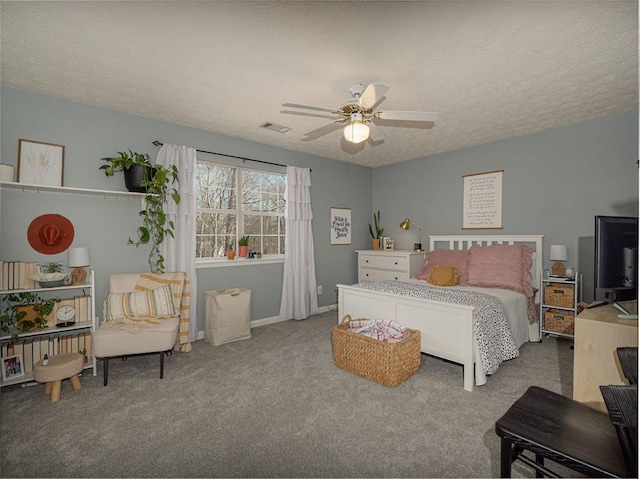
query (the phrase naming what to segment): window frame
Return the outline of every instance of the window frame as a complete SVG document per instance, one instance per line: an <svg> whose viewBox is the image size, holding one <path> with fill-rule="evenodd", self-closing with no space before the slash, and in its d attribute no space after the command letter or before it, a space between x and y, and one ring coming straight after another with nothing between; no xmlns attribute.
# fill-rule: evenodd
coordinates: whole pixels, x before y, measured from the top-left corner
<svg viewBox="0 0 640 479"><path fill-rule="evenodd" d="M215 214L220 213L232 214L236 216L235 246L237 251L238 243L238 239L244 235L245 215L256 215L266 217L272 216L281 217L283 222L287 222L284 216L284 209L281 215L271 213L269 214L263 214L259 211L243 210L243 198L244 192L242 188L243 178L246 172L253 172L265 174L279 175L283 177L286 186L286 173L256 168L250 168L238 165L223 163L197 158L196 164L203 163L217 167L226 168L236 168L235 185L237 193L236 206L235 210L207 208L207 209L196 208L196 215L203 212ZM196 269L212 267L243 266L253 264L271 264L284 262L284 253L279 254L270 254L264 255L260 258L250 259L236 255L234 260L230 260L225 257L196 257ZM197 219L194 228L194 237L197 237ZM285 228L284 238L286 238L286 226ZM286 200L283 191L283 199ZM256 236L254 233L249 236ZM264 236L260 234L261 239Z"/></svg>

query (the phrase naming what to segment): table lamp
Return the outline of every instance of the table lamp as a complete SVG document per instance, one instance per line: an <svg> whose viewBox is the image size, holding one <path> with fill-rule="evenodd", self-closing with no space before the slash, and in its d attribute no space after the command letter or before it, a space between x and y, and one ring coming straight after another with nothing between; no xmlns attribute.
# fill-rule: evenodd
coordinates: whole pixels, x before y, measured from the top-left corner
<svg viewBox="0 0 640 479"><path fill-rule="evenodd" d="M562 261L567 261L568 257L568 251L566 245L550 245L550 254L549 258L551 261L555 261L552 266L552 275L561 277L565 276L565 267Z"/></svg>
<svg viewBox="0 0 640 479"><path fill-rule="evenodd" d="M85 247L73 247L68 249L68 261L67 266L75 268L72 272L73 284L86 284L87 271L83 268L90 265L88 249Z"/></svg>
<svg viewBox="0 0 640 479"><path fill-rule="evenodd" d="M418 243L414 244L414 251L418 252L422 251L421 236L421 227L417 224L413 222L408 218L406 218L399 224L400 228L404 230L408 230L410 229L410 225L413 225L418 228L419 233L418 234Z"/></svg>

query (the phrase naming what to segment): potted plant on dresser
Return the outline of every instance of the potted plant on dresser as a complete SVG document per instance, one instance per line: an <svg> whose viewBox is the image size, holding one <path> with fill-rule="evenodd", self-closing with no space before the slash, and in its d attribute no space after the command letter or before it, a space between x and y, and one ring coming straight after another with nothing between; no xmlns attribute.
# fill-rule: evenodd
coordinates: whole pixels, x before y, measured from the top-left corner
<svg viewBox="0 0 640 479"><path fill-rule="evenodd" d="M160 165L151 165L148 154L133 153L129 149L129 154L120 152L118 157L108 158L101 158L109 163L100 167L107 176L112 176L117 171L127 171L126 165L131 161L135 162L132 166L146 166L151 168L152 175L144 175L140 182L141 191L145 193L144 207L139 213L143 220L143 224L137 229L138 239L135 243L131 238L129 242L138 246L145 244L151 244L148 260L151 271L155 273L163 273L165 268L165 260L160 251L160 246L167 235L173 237L174 223L168 219L165 210L165 205L171 200L178 204L180 200L180 196L175 186L179 181L178 169L174 164L170 169Z"/></svg>
<svg viewBox="0 0 640 479"><path fill-rule="evenodd" d="M374 226L369 224L369 228L370 234L372 238L372 250L380 250L380 238L382 237L384 229L380 227L380 212L378 212L373 214Z"/></svg>

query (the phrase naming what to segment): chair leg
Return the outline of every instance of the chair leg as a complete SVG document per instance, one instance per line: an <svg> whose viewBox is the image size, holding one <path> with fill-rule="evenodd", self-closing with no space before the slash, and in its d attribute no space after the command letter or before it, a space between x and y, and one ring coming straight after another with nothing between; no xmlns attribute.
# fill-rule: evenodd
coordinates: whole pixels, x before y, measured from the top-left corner
<svg viewBox="0 0 640 479"><path fill-rule="evenodd" d="M535 454L535 459L537 464L539 464L543 469L544 467L544 456L540 454ZM536 469L536 478L541 478L545 477L541 470Z"/></svg>
<svg viewBox="0 0 640 479"><path fill-rule="evenodd" d="M161 352L160 353L160 379L164 378L163 377L164 367L164 358L165 352L163 351Z"/></svg>
<svg viewBox="0 0 640 479"><path fill-rule="evenodd" d="M500 478L511 478L512 452L511 442L503 438L501 440L501 450L500 473Z"/></svg>
<svg viewBox="0 0 640 479"><path fill-rule="evenodd" d="M108 380L108 358L104 358L103 361L103 386L107 386Z"/></svg>

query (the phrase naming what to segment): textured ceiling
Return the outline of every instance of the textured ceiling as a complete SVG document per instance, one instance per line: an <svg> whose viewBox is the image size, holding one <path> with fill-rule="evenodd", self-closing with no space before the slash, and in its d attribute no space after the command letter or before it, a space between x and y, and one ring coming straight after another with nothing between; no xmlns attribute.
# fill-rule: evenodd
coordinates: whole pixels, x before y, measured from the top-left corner
<svg viewBox="0 0 640 479"><path fill-rule="evenodd" d="M1 84L13 87L343 161L375 167L521 135L638 108L638 14L636 1L586 1L296 2L160 2L1 2ZM333 108L350 98L350 84L377 82L391 86L380 109L435 111L440 115L434 129L383 126L384 143L347 144L339 129L312 142L302 142L303 134L331 122L327 118L285 114L281 103L294 102ZM259 128L265 121L292 127L284 134Z"/></svg>

